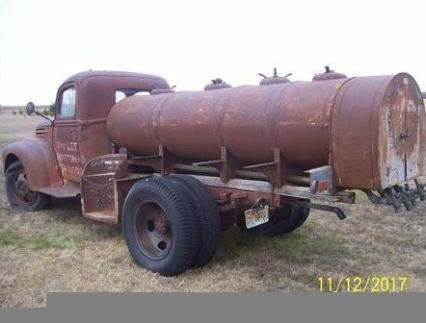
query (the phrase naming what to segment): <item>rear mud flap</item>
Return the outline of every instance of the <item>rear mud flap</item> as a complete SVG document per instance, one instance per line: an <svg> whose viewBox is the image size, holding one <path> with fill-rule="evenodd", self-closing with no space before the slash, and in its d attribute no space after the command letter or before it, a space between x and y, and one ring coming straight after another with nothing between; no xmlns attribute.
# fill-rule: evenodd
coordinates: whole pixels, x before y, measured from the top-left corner
<svg viewBox="0 0 426 323"><path fill-rule="evenodd" d="M97 157L88 162L83 171L81 179L81 196L83 216L104 222L113 223L118 223L118 212L115 201L117 200L114 182L119 178L123 178L127 176L127 159L125 155L115 154L110 154Z"/></svg>

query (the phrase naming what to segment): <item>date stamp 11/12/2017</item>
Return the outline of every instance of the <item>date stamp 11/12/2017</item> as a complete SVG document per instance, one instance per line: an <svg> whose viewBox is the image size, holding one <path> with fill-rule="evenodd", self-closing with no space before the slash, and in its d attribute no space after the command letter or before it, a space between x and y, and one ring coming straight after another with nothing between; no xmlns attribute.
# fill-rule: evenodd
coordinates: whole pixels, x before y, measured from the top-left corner
<svg viewBox="0 0 426 323"><path fill-rule="evenodd" d="M342 276L338 278L330 277L323 277L319 276L317 280L318 287L320 292L332 292L336 293L338 292L361 293L378 293L401 292L405 292L407 289L408 281L408 277L402 276L372 276L368 277L354 276Z"/></svg>

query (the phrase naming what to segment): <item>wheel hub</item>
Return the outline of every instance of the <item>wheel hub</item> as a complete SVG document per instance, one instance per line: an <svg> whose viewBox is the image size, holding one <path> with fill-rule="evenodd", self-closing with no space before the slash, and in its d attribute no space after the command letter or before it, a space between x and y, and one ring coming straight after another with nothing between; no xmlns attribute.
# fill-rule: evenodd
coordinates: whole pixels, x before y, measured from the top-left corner
<svg viewBox="0 0 426 323"><path fill-rule="evenodd" d="M172 234L168 220L162 209L158 205L149 203L140 208L136 221L136 227L139 243L142 250L150 257L156 259L161 258L167 254L172 245Z"/></svg>
<svg viewBox="0 0 426 323"><path fill-rule="evenodd" d="M27 202L31 202L35 199L36 195L36 193L30 190L28 183L28 182L24 173L22 173L17 176L14 187L16 195L19 199L20 200L27 203Z"/></svg>
<svg viewBox="0 0 426 323"><path fill-rule="evenodd" d="M161 234L159 235L164 235L168 234L169 230L169 225L167 219L163 218L157 218L154 223L155 227L154 229L156 233Z"/></svg>

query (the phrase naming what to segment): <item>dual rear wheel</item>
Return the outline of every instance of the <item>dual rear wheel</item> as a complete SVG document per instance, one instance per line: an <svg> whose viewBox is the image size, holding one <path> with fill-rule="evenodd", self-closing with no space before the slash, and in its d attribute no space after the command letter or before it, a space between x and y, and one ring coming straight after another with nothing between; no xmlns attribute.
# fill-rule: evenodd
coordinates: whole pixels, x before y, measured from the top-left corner
<svg viewBox="0 0 426 323"><path fill-rule="evenodd" d="M169 175L171 176L155 177L135 183L126 197L123 209L122 230L131 255L137 264L152 271L167 276L176 275L192 267L204 266L213 258L220 243L221 237L220 220L216 204L202 183L192 177L183 175Z"/></svg>

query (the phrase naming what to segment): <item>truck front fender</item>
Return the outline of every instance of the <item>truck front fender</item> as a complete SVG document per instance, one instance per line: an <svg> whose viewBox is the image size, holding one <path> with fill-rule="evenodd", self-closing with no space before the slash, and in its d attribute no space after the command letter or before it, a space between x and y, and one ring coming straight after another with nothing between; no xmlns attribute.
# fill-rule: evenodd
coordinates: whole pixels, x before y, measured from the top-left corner
<svg viewBox="0 0 426 323"><path fill-rule="evenodd" d="M36 192L42 188L53 186L62 186L63 182L59 167L52 147L45 139L39 138L30 138L11 143L6 146L3 151L3 158L4 172L6 172L7 168L14 162L18 160L22 163L25 170L30 189Z"/></svg>

